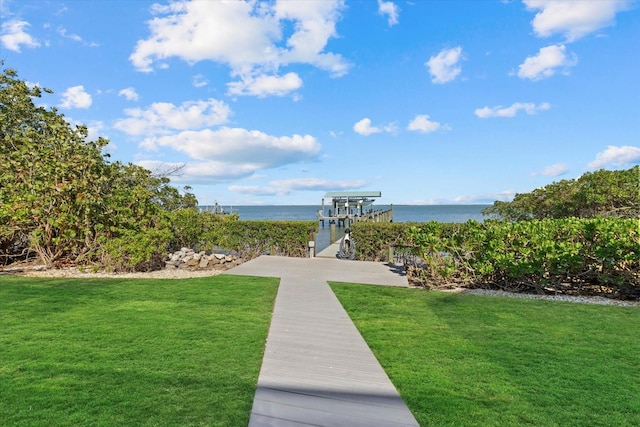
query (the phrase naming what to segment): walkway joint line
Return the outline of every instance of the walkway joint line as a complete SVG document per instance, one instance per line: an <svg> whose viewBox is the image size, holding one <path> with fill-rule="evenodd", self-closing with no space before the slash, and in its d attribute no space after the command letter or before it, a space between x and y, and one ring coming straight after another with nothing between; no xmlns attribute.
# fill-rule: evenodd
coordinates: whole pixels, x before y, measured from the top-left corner
<svg viewBox="0 0 640 427"><path fill-rule="evenodd" d="M329 286L328 281L374 284L390 286L408 286L406 277L397 273L395 267L381 263L312 258L297 258L262 256L226 272L225 274L278 277L280 281L249 423L249 427L276 426L363 426L370 427L395 426L418 426L417 422Z"/></svg>

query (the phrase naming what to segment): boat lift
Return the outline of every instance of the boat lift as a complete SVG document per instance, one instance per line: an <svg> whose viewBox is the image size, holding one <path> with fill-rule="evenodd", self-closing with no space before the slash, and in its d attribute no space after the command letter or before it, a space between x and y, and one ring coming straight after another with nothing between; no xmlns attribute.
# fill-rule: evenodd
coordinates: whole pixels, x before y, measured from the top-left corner
<svg viewBox="0 0 640 427"><path fill-rule="evenodd" d="M392 219L392 209L388 211L374 211L372 205L375 199L381 197L381 191L344 191L340 192L327 192L322 200L322 207L317 213L317 219L324 226L326 221L330 224L347 227L354 222L366 221L375 222L390 222ZM327 213L327 206L325 204L325 199L331 199L331 204Z"/></svg>

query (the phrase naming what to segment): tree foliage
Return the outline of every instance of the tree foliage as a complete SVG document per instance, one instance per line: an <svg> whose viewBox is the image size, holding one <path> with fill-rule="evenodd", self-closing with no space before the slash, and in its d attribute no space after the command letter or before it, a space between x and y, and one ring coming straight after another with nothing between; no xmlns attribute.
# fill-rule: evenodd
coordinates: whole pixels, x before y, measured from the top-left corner
<svg viewBox="0 0 640 427"><path fill-rule="evenodd" d="M102 149L109 143L102 137L95 141L87 141L88 132L85 126L73 126L55 109L36 105L34 100L52 91L38 87L31 87L19 79L15 70L7 69L0 74L0 187L0 254L9 257L22 247L36 252L47 265L62 259L80 260L103 259L109 247L105 242L126 236L131 242L152 242L156 251L170 240L172 234L163 232L168 229L167 212L197 205L197 201L191 193L182 194L169 184L169 178L155 175L140 166L111 162Z"/></svg>
<svg viewBox="0 0 640 427"><path fill-rule="evenodd" d="M514 221L549 218L553 219L573 217L580 218L612 217L625 218L638 218L640 214L640 165L627 170L617 171L601 170L587 173L574 180L562 180L534 190L529 193L517 194L511 202L496 201L493 205L482 212L486 215L494 215L505 220Z"/></svg>

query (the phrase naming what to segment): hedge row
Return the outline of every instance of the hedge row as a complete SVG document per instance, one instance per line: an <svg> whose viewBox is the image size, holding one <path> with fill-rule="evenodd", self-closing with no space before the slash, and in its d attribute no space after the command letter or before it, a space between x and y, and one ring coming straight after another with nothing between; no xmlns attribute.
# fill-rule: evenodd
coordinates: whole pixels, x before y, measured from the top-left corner
<svg viewBox="0 0 640 427"><path fill-rule="evenodd" d="M351 225L353 239L357 241L356 259L363 261L389 261L389 248L393 248L397 254L400 252L408 252L415 246L412 242L409 232L413 227L419 227L426 223L376 223L358 222ZM459 227L459 224L436 223L442 229Z"/></svg>
<svg viewBox="0 0 640 427"><path fill-rule="evenodd" d="M240 221L237 215L216 215L210 212L200 212L195 208L186 208L171 212L152 229L127 233L120 237L102 242L101 250L96 252L89 261L97 267L118 271L145 271L163 268L166 254L186 247L199 251L208 251L221 249L237 253L241 258L250 259L265 253L276 255L299 257L308 256L308 244L311 232L317 231L317 223L313 221Z"/></svg>
<svg viewBox="0 0 640 427"><path fill-rule="evenodd" d="M570 219L527 221L513 223L490 221L482 223L471 221L464 224L444 224L436 222L417 224L354 224L352 235L357 240L358 260L383 260L390 245L403 248L419 259L420 263L411 269L415 280L426 287L457 285L539 293L602 294L619 298L640 298L640 225L639 220L603 218L599 219Z"/></svg>
<svg viewBox="0 0 640 427"><path fill-rule="evenodd" d="M311 232L317 232L317 223L313 221L240 221L238 215L217 215L210 212L199 212L193 209L184 209L174 213L172 217L174 240L171 245L173 250L183 247L189 247L199 250L210 250L214 248L219 248L237 252L241 257L250 259L265 253L284 256L301 257L308 256L308 244Z"/></svg>
<svg viewBox="0 0 640 427"><path fill-rule="evenodd" d="M238 252L242 258L252 258L267 253L274 255L296 257L307 257L309 252L308 246L311 234L317 232L317 223L313 221L231 221L225 223L211 234L205 235L211 237L210 241L214 242L220 247Z"/></svg>

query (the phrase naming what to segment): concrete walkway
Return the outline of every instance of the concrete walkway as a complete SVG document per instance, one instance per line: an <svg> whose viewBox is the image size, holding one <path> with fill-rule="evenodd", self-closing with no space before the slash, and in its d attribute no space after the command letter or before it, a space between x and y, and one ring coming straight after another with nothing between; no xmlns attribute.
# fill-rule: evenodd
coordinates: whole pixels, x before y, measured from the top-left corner
<svg viewBox="0 0 640 427"><path fill-rule="evenodd" d="M339 241L329 245L329 246L316 254L316 257L323 258L329 258L334 259L336 258L340 248L340 241Z"/></svg>
<svg viewBox="0 0 640 427"><path fill-rule="evenodd" d="M328 285L327 280L394 286L408 286L406 277L383 263L348 261L326 258L295 258L262 256L226 272L225 274L281 277L250 419L250 426L418 426L415 419Z"/></svg>

